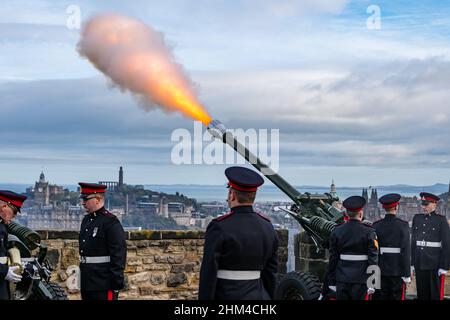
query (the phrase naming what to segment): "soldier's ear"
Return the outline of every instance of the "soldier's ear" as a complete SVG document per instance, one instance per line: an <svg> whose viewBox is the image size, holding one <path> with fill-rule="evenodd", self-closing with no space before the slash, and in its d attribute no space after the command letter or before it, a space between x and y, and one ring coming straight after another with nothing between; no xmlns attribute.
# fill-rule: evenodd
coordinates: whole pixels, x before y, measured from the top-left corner
<svg viewBox="0 0 450 320"><path fill-rule="evenodd" d="M229 191L230 189L230 201L234 201L236 198L236 196L233 190L233 189L230 188Z"/></svg>

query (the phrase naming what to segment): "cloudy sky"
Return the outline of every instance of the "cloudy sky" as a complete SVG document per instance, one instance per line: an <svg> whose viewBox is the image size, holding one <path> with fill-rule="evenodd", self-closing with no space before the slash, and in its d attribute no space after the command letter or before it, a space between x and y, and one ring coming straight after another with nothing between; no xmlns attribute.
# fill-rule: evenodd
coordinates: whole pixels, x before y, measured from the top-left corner
<svg viewBox="0 0 450 320"><path fill-rule="evenodd" d="M223 184L223 166L197 165L173 165L170 156L175 143L170 138L174 129L183 128L193 131L193 121L176 114L167 114L158 110L144 112L132 96L111 86L89 62L79 56L76 50L80 29L73 28L74 14L79 7L82 21L98 13L113 12L136 18L163 33L178 62L182 64L196 84L199 98L213 117L219 119L231 128L280 129L280 173L294 184L328 185L333 177L339 186L361 186L395 184L427 185L439 182L448 183L450 174L450 1L376 1L380 12L379 29L374 29L374 11L369 8L375 1L318 0L244 0L96 1L41 1L3 0L0 5L0 104L2 109L0 131L0 183L33 183L42 169L52 183L74 184L78 181L116 180L118 166L124 166L126 182L133 184Z"/></svg>

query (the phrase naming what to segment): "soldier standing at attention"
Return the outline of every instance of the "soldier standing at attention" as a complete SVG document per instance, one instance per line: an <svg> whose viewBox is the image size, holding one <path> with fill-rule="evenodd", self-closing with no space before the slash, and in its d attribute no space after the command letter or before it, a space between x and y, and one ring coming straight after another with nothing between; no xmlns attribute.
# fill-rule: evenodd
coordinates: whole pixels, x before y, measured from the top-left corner
<svg viewBox="0 0 450 320"><path fill-rule="evenodd" d="M204 253L200 273L199 300L268 300L274 298L274 294L278 269L278 240L277 235L269 219L263 215L254 211L253 206L257 189L264 182L261 176L252 170L242 167L230 167L225 170L225 174L228 179L228 204L231 209L230 213L215 219L208 225L205 237Z"/></svg>
<svg viewBox="0 0 450 320"><path fill-rule="evenodd" d="M328 271L330 289L335 290L337 300L363 300L368 299L368 296L374 292L374 288L367 288L368 271L368 267L372 265L377 265L378 259L378 250L377 237L375 231L371 226L361 223L363 216L363 210L366 200L360 196L352 196L343 201L343 206L346 208L349 221L335 227L330 236L330 257Z"/></svg>
<svg viewBox="0 0 450 320"><path fill-rule="evenodd" d="M118 300L118 290L123 289L124 285L124 271L126 260L126 246L125 233L119 220L111 213L104 208L104 194L106 189L106 185L87 183L79 183L81 190L80 198L87 213L82 221L79 237L80 270L81 276L81 296L83 300Z"/></svg>
<svg viewBox="0 0 450 320"><path fill-rule="evenodd" d="M411 252L412 268L415 272L417 291L417 298L420 300L443 300L445 275L449 269L450 265L450 232L448 223L445 217L436 213L437 204L440 198L434 194L423 192L420 195L424 214L416 214L413 219L412 227L411 248Z"/></svg>
<svg viewBox="0 0 450 320"><path fill-rule="evenodd" d="M385 218L375 222L372 226L375 228L379 243L379 266L381 270L381 289L376 291L374 298L377 300L404 300L406 287L406 284L411 282L410 273L410 238L408 222L402 220L396 217L401 197L399 194L387 194L378 199L386 212Z"/></svg>
<svg viewBox="0 0 450 320"><path fill-rule="evenodd" d="M21 281L22 276L14 272L19 269L19 266L8 266L7 261L7 251L8 235L7 226L15 217L20 210L24 201L25 201L27 197L11 191L4 190L0 190L0 300L10 300L9 286L9 282L17 283Z"/></svg>

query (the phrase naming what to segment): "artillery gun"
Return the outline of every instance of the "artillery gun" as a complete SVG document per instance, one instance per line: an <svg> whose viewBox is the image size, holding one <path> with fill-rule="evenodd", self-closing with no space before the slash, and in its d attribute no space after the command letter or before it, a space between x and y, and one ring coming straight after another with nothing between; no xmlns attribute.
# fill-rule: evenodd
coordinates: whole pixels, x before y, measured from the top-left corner
<svg viewBox="0 0 450 320"><path fill-rule="evenodd" d="M301 226L309 236L318 251L325 250L328 246L329 237L334 227L343 220L343 216L342 211L334 207L332 204L340 199L331 193L317 194L301 193L252 153L235 138L231 132L227 131L226 127L218 120L213 120L209 125L207 129L211 135L220 140L231 147L244 158L291 199L293 202L289 209L279 208L294 218ZM276 294L276 299L301 300L311 300L316 299L320 296L321 286L319 276L303 271L294 271L287 274L280 280Z"/></svg>
<svg viewBox="0 0 450 320"><path fill-rule="evenodd" d="M22 279L19 283L15 284L10 283L10 300L66 300L68 299L64 289L56 283L50 281L52 269L46 258L47 248L41 241L40 235L36 232L16 222L12 222L7 225L8 231L8 264L19 266L22 275ZM37 255L33 255L34 249L38 249Z"/></svg>

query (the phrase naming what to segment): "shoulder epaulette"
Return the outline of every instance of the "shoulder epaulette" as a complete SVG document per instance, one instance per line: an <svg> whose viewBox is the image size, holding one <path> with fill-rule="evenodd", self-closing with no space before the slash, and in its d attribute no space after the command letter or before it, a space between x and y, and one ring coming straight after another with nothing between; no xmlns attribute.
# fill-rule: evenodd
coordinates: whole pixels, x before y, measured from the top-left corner
<svg viewBox="0 0 450 320"><path fill-rule="evenodd" d="M104 210L101 214L107 217L116 217L116 216L107 210Z"/></svg>
<svg viewBox="0 0 450 320"><path fill-rule="evenodd" d="M217 221L222 221L227 218L233 215L234 213L232 210L231 212L224 215L218 217L212 220Z"/></svg>
<svg viewBox="0 0 450 320"><path fill-rule="evenodd" d="M365 220L360 223L365 226L373 229L373 223L370 221Z"/></svg>
<svg viewBox="0 0 450 320"><path fill-rule="evenodd" d="M257 212L255 212L257 215L269 222L271 222L270 218L267 216L261 213Z"/></svg>

